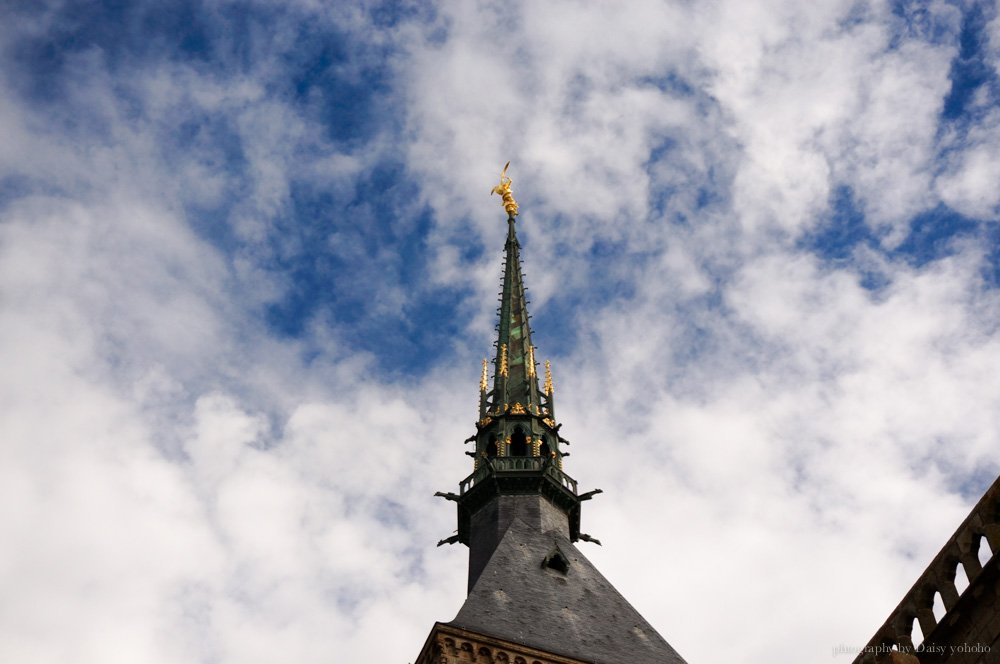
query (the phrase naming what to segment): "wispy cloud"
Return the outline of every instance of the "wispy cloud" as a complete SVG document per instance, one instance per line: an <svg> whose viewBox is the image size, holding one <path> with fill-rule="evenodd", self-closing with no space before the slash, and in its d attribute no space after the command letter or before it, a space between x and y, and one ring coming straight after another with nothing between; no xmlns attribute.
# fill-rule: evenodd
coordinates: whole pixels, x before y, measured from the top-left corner
<svg viewBox="0 0 1000 664"><path fill-rule="evenodd" d="M509 158L522 214L519 224L540 358L553 357L563 430L573 443L567 471L606 493L589 504L584 526L606 544L587 554L690 662L773 661L774 652L827 653L833 645L867 639L995 474L1000 388L997 305L997 137L1000 21L989 3L774 3L439 3L429 6L234 3L28 6L4 10L0 75L0 440L0 578L10 600L0 605L0 657L14 661L315 661L363 657L374 649L402 662L414 657L434 619L449 619L462 601L464 550L432 547L454 528L452 510L430 499L470 471L460 442L472 431L478 358L490 349L503 231L501 206L486 193ZM731 611L726 644L717 644L719 600Z"/></svg>

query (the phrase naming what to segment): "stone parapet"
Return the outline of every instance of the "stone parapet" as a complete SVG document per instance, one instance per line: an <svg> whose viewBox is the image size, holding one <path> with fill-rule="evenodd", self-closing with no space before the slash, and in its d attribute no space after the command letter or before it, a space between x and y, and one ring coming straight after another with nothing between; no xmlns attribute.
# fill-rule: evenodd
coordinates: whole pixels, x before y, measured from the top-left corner
<svg viewBox="0 0 1000 664"><path fill-rule="evenodd" d="M1000 548L1000 477L988 490L908 592L855 660L853 664L976 664L1000 661L1000 612L997 600L1000 589L997 552ZM969 584L960 591L955 579L961 568ZM943 614L935 615L935 597L944 609ZM989 555L985 565L981 562L980 547ZM915 639L915 622L923 636Z"/></svg>

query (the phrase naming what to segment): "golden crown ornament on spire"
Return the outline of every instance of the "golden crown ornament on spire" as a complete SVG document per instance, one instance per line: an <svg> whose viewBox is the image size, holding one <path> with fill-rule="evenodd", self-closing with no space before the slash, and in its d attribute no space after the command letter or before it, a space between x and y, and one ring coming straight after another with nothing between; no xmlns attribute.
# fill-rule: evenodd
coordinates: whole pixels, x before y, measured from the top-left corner
<svg viewBox="0 0 1000 664"><path fill-rule="evenodd" d="M506 175L510 163L509 160L502 170L500 178L500 183L491 190L491 194L497 194L501 195L503 207L511 218L515 217L518 213L518 205L513 196L511 187L512 183L512 179Z"/></svg>

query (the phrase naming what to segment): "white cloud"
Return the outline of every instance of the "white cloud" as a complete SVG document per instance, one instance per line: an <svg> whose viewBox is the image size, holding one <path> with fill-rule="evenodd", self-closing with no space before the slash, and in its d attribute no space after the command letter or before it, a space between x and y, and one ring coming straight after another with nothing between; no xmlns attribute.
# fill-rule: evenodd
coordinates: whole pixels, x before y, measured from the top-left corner
<svg viewBox="0 0 1000 664"><path fill-rule="evenodd" d="M996 221L1000 207L1000 195L995 184L1000 180L1000 160L997 156L998 144L997 131L1000 126L1000 112L992 110L963 137L953 136L954 151L945 164L945 168L936 181L937 189L942 200L957 211L970 217Z"/></svg>
<svg viewBox="0 0 1000 664"><path fill-rule="evenodd" d="M214 69L161 60L112 73L98 48L73 55L64 105L41 114L18 94L0 95L0 172L32 194L3 200L0 253L0 528L0 582L13 600L0 608L0 658L15 661L314 661L382 656L408 662L433 623L457 612L464 587L464 548L431 546L454 528L453 506L430 498L470 472L461 442L473 429L478 358L488 351L504 229L499 202L486 194L503 162L511 158L534 311L575 300L573 345L536 328L538 346L562 348L554 366L563 431L573 442L567 471L607 492L587 508L583 526L606 544L587 553L690 662L770 662L778 651L825 658L833 645L866 641L962 518L970 504L969 479L994 472L1000 373L995 294L982 285L983 249L958 242L951 257L914 267L871 246L834 265L797 247L802 235L829 218L829 192L846 185L888 246L901 242L913 215L943 202L969 217L995 217L994 113L984 113L965 134L938 136L957 24L955 9L934 2L926 15L938 32L904 24L880 5L768 3L677 4L537 3L522 8L462 2L376 29L365 12L301 4L294 9L387 49L386 102L405 110L399 135L385 129L349 150L330 142L322 114L271 93L282 53L300 38L293 21L276 18L273 41L254 42L246 66ZM269 337L260 309L294 284L271 260L294 258L302 236L273 236L295 183L329 188L336 207L354 198L357 181L384 154L401 155L420 199L386 226L411 230L424 202L432 211L430 283L473 291L459 307L470 331L426 376L378 374L333 313L316 315L299 340ZM398 314L408 304L392 251L337 227L326 234L330 254L358 268L332 276L358 292L380 283L376 316ZM875 265L887 281L878 292L861 287L857 268ZM222 218L193 221L187 209L217 207ZM734 616L718 644L718 602ZM341 65L358 78L376 53ZM231 254L215 236L232 230L240 247ZM472 262L462 252L482 243L487 251ZM363 226L375 212L359 209L353 223ZM622 285L623 296L607 298L607 283ZM186 119L198 130L178 139Z"/></svg>
<svg viewBox="0 0 1000 664"><path fill-rule="evenodd" d="M23 209L3 228L4 285L10 295L3 313L5 379L2 384L3 492L6 499L0 522L7 546L0 570L10 594L0 644L5 659L168 662L216 655L226 661L270 661L290 654L302 661L319 661L334 651L360 656L371 646L355 639L375 617L398 622L414 617L417 605L398 605L397 592L422 595L421 607L445 612L460 599L459 588L435 590L413 581L459 565L455 551L424 563L421 552L450 527L447 513L422 515L439 480L430 470L437 459L448 477L461 475L461 460L442 445L432 452L421 451L421 441L460 439L464 431L432 422L421 413L442 411L438 392L403 402L396 390L358 384L340 395L325 393L323 402L303 403L308 384L293 387L273 368L267 381L227 379L230 389L257 392L243 400L204 387L221 380L240 343L229 329L231 313L217 303L223 283L198 281L212 272L214 256L162 215L154 233L135 218L62 209L52 216L51 229ZM275 437L268 423L290 392L295 405L282 432ZM420 643L422 627L402 627L409 638L391 646L401 659ZM273 413L252 410L262 391L274 392ZM268 344L251 340L251 349L266 350ZM268 363L243 358L243 365Z"/></svg>

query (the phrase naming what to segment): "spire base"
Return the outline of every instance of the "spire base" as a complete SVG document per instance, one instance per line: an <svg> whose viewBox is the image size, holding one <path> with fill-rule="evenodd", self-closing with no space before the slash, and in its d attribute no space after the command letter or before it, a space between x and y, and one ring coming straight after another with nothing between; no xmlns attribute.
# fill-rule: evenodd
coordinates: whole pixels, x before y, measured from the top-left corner
<svg viewBox="0 0 1000 664"><path fill-rule="evenodd" d="M577 493L577 481L557 467L551 459L536 457L499 457L485 460L479 468L461 482L457 508L458 516L458 541L473 548L474 522L479 520L478 513L500 496L538 496L543 498L566 519L567 535L574 542L580 539L580 509L581 499Z"/></svg>

